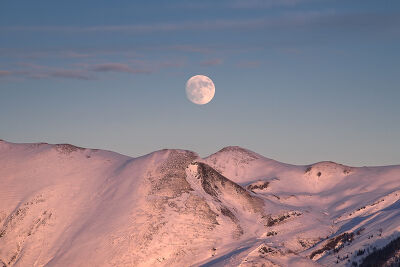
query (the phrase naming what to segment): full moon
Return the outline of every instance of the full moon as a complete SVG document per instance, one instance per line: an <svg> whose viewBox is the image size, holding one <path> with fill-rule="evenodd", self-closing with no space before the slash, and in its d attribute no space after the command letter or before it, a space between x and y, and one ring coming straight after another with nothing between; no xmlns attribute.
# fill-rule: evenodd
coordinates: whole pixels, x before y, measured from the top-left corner
<svg viewBox="0 0 400 267"><path fill-rule="evenodd" d="M215 94L215 87L213 82L209 77L202 75L197 75L192 77L187 81L186 86L186 94L188 99L192 102L199 105L203 105L209 103L213 98Z"/></svg>

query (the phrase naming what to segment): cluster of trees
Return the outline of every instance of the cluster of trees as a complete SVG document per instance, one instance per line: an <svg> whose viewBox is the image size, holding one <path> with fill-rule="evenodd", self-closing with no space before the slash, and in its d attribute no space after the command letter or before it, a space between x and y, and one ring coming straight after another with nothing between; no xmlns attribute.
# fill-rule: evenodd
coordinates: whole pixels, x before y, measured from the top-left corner
<svg viewBox="0 0 400 267"><path fill-rule="evenodd" d="M345 232L340 235L330 239L328 241L322 248L312 252L309 259L313 259L316 255L321 254L327 251L333 250L335 254L336 253L338 253L346 244L350 244L353 241L354 237L354 233L349 233ZM342 243L339 245L337 244Z"/></svg>
<svg viewBox="0 0 400 267"><path fill-rule="evenodd" d="M397 255L396 257L396 252L400 250L400 237L398 237L390 242L389 244L382 248L376 250L363 259L362 263L359 265L362 267L367 267L384 266L387 261L392 258L395 257L395 258L392 264L394 266L399 266L400 264L400 259Z"/></svg>

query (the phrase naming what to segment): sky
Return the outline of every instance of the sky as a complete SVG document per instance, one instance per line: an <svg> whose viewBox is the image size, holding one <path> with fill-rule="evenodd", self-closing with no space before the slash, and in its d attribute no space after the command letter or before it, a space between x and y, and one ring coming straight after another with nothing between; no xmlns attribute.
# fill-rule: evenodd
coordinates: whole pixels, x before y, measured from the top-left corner
<svg viewBox="0 0 400 267"><path fill-rule="evenodd" d="M78 146L105 149L136 157L164 148L190 149L205 157L226 146L238 145L279 161L295 164L307 164L327 160L354 166L400 164L400 0L286 0L122 1L50 1L23 1L0 1L0 139L12 142L70 143ZM214 99L206 105L195 105L186 98L185 83L191 76L204 74L213 80L216 90Z"/></svg>

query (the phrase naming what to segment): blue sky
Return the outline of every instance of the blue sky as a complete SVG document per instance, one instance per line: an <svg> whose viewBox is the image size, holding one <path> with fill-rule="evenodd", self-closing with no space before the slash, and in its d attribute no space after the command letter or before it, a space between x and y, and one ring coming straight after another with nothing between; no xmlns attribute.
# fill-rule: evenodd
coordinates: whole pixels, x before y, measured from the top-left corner
<svg viewBox="0 0 400 267"><path fill-rule="evenodd" d="M400 164L400 2L396 0L258 0L183 1L0 1L0 138L12 142L72 143L80 146L107 149L136 157L161 148L180 148L193 150L205 156L229 145L239 145L280 161L297 164L304 164L327 160L358 166ZM208 75L214 81L216 88L215 98L208 105L196 106L186 99L184 86L188 78L198 74Z"/></svg>

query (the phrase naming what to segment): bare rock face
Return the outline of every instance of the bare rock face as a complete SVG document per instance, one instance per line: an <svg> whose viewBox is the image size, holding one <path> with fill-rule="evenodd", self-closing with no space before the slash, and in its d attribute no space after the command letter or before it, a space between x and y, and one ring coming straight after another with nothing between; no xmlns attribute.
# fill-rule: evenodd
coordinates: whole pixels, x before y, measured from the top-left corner
<svg viewBox="0 0 400 267"><path fill-rule="evenodd" d="M25 243L37 238L41 235L43 231L52 220L52 211L46 209L44 203L46 200L44 196L38 195L24 203L5 218L4 222L0 221L2 223L2 227L0 227L0 242L11 243L11 245L2 251L3 253L0 257L3 256L6 263L4 266L11 266L15 264L23 251Z"/></svg>
<svg viewBox="0 0 400 267"><path fill-rule="evenodd" d="M80 147L69 144L58 144L54 145L54 148L61 153L65 154L69 154L76 151L81 150L85 150L85 148Z"/></svg>
<svg viewBox="0 0 400 267"><path fill-rule="evenodd" d="M239 185L233 182L225 177L205 163L196 162L194 165L197 165L198 174L197 178L200 179L203 190L208 194L214 197L215 200L221 202L221 200L225 195L229 195L238 200L238 202L242 204L245 209L248 209L253 212L263 212L263 201L255 196L251 195L251 193Z"/></svg>
<svg viewBox="0 0 400 267"><path fill-rule="evenodd" d="M166 159L157 169L159 176L155 177L149 177L152 184L152 189L150 194L163 195L166 197L177 197L181 195L186 192L193 191L189 184L185 179L186 175L185 170L186 168L192 161L198 157L195 153L188 151L183 151L171 150L166 153L169 153Z"/></svg>
<svg viewBox="0 0 400 267"><path fill-rule="evenodd" d="M145 266L161 263L164 266L178 265L183 262L189 261L193 257L193 253L199 254L208 252L215 244L212 237L214 232L219 225L217 212L213 211L205 199L198 195L186 179L186 174L185 170L190 163L198 157L195 153L189 151L179 150L163 150L155 153L154 157L159 158L155 167L147 171L145 179L143 181L143 186L146 190L145 194L145 200L142 207L144 224L140 225L132 234L134 239L140 246L140 251L134 252L135 258ZM188 241L194 239L209 240L204 244L200 246L190 246ZM114 264L120 264L116 260Z"/></svg>
<svg viewBox="0 0 400 267"><path fill-rule="evenodd" d="M267 219L264 209L264 201L241 186L235 183L222 175L217 171L205 163L199 162L193 162L189 167L188 176L187 178L192 187L196 189L196 192L200 193L207 202L219 216L219 221L226 227L230 225L234 226L233 231L231 234L234 239L239 239L246 235L250 235L253 233L248 228L246 224L250 221L256 225L263 226Z"/></svg>
<svg viewBox="0 0 400 267"><path fill-rule="evenodd" d="M252 183L246 186L247 189L251 191L258 190L266 190L268 187L270 183L269 181L259 181Z"/></svg>

